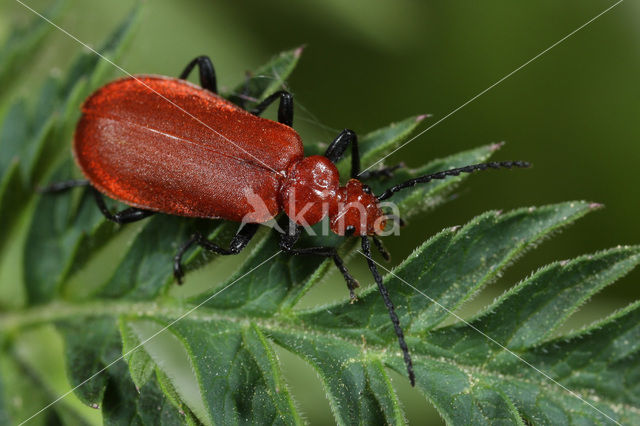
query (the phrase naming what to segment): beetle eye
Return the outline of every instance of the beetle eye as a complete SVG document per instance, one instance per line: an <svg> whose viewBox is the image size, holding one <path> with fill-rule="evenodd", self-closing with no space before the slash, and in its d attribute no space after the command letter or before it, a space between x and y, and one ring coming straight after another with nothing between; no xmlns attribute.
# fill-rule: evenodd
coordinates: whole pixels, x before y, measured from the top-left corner
<svg viewBox="0 0 640 426"><path fill-rule="evenodd" d="M370 195L372 194L372 192L371 188L367 185L363 185L363 192Z"/></svg>
<svg viewBox="0 0 640 426"><path fill-rule="evenodd" d="M356 230L355 226L351 225L350 225L345 228L345 235L348 236L354 234Z"/></svg>

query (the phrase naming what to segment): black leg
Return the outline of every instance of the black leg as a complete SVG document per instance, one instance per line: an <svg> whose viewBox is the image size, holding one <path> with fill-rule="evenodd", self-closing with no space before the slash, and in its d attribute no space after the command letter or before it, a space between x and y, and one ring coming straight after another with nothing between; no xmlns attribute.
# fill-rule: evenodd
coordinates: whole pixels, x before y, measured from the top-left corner
<svg viewBox="0 0 640 426"><path fill-rule="evenodd" d="M258 230L259 224L250 223L243 226L234 237L231 241L228 249L222 248L208 240L204 235L198 232L192 235L190 239L182 245L174 257L174 267L173 265L174 275L179 285L182 284L182 279L184 275L182 264L182 259L187 250L194 245L198 245L206 250L222 255L234 255L240 253L248 244Z"/></svg>
<svg viewBox="0 0 640 426"><path fill-rule="evenodd" d="M368 263L369 268L373 275L381 295L388 310L400 347L402 351L407 370L410 380L412 386L415 386L415 376L411 358L398 317L395 311L395 308L391 300L388 292L378 271L375 263L372 259L371 254L370 244L367 236L362 236L362 248Z"/></svg>
<svg viewBox="0 0 640 426"><path fill-rule="evenodd" d="M199 68L200 85L204 88L214 93L217 93L217 84L215 72L212 62L208 56L199 56L192 60L185 68L178 78L183 79L187 79L193 68L197 65Z"/></svg>
<svg viewBox="0 0 640 426"><path fill-rule="evenodd" d="M278 111L278 121L292 128L294 111L293 106L293 95L286 91L282 90L274 93L261 102L253 109L250 112L255 115L259 115L272 103L279 99L280 101Z"/></svg>
<svg viewBox="0 0 640 426"><path fill-rule="evenodd" d="M355 289L359 287L359 284L355 278L350 274L343 261L338 254L336 248L332 247L324 246L304 248L293 248L300 236L302 227L298 225L290 225L287 233L283 234L280 243L281 249L288 254L293 255L315 255L325 257L331 257L335 264L342 274L346 282L352 302L356 300Z"/></svg>
<svg viewBox="0 0 640 426"><path fill-rule="evenodd" d="M57 193L64 192L71 189L78 187L85 187L90 186L89 180L68 180L70 181L56 182L44 187L38 187L37 191L41 193Z"/></svg>
<svg viewBox="0 0 640 426"><path fill-rule="evenodd" d="M130 223L144 219L154 214L155 212L132 207L123 210L115 213L111 213L108 208L101 193L93 187L92 190L97 206L105 217L107 219L118 224Z"/></svg>
<svg viewBox="0 0 640 426"><path fill-rule="evenodd" d="M344 154L350 144L351 146L352 161L351 168L351 178L358 178L360 171L360 158L356 133L349 129L344 129L334 140L329 146L324 155L335 164Z"/></svg>

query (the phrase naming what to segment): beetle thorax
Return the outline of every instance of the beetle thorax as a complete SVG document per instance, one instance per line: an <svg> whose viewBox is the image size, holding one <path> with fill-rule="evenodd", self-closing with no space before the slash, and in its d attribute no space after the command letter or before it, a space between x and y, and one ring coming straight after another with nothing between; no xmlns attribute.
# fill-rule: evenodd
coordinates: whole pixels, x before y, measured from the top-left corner
<svg viewBox="0 0 640 426"><path fill-rule="evenodd" d="M281 190L281 202L284 212L298 225L314 225L329 215L331 230L340 236L349 233L356 235L367 235L378 234L384 229L385 223L384 216L378 205L378 201L366 185L355 179L349 180L346 186L340 187L338 170L332 162L323 156L309 156L295 163L288 169L287 178Z"/></svg>

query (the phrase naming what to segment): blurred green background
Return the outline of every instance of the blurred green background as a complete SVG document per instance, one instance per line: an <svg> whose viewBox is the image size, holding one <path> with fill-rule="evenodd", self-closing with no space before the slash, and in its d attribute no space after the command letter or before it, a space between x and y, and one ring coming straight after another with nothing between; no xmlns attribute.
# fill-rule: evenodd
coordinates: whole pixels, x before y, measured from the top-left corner
<svg viewBox="0 0 640 426"><path fill-rule="evenodd" d="M432 113L424 129L612 5L611 1L582 0L521 2L506 1L464 2L395 0L298 2L246 0L239 2L148 0L144 9L140 27L120 65L131 73L178 74L189 60L202 53L212 56L221 86L230 87L243 79L245 70L254 68L279 51L306 44L307 48L289 83L297 104L295 126L306 141L330 141L341 128L350 127L361 134L414 114ZM605 204L607 208L592 214L520 260L479 298L461 311L467 316L535 269L547 263L618 245L640 243L637 167L640 156L640 51L639 2L627 1L618 6L397 152L387 163L403 161L414 167L434 158L492 142L507 141L495 159L527 159L536 165L529 171L479 173L468 180L445 206L414 219L399 237L385 239L396 263L424 240L446 226L462 224L485 210L514 208L583 198ZM57 23L90 45L98 45L135 4L132 0L74 1ZM28 97L48 73L63 69L82 47L60 32L51 32L44 55L16 79L12 94ZM284 353L281 358L295 396L308 420L317 424L333 421L315 374L300 361ZM590 301L568 327L577 327L640 297L637 270ZM419 424L437 416L418 393L406 386L404 379L394 375L410 419ZM6 34L9 25L31 20L31 13L14 0L1 0L0 5L0 38ZM314 290L304 302L308 306L345 296L342 280L334 274L331 281ZM233 269L233 260L199 272L202 279L223 280L222 271ZM34 9L43 11L50 2L26 0ZM364 266L353 260L352 266L366 282Z"/></svg>

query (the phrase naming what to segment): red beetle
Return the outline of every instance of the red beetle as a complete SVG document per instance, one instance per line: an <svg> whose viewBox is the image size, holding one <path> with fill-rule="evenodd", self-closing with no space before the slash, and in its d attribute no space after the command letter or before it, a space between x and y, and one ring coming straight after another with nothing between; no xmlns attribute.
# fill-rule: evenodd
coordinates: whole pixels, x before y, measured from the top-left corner
<svg viewBox="0 0 640 426"><path fill-rule="evenodd" d="M221 255L237 254L247 245L259 226L285 211L288 224L279 244L284 252L294 255L313 254L332 258L347 283L352 299L358 283L349 273L334 247L294 248L303 226L316 224L328 215L332 231L340 235L361 235L363 252L390 314L404 357L411 383L415 382L410 356L393 304L372 259L368 236L372 237L381 254L388 256L375 236L384 230L387 218L378 204L399 190L436 179L489 168L528 167L526 162L498 162L472 165L416 178L390 188L377 197L361 179L392 173L389 168L361 174L356 133L346 128L330 145L323 156L304 157L301 138L293 128L293 96L285 91L275 92L249 112L217 95L215 71L209 57L201 56L190 62L179 78L147 75L121 79L101 87L85 101L75 134L73 148L76 160L87 180L63 182L51 185L44 190L56 193L79 185L92 187L98 206L107 219L121 224L139 220L158 212L189 217L225 219L244 223L228 248L218 246L199 233L194 234L175 255L174 272L179 283L182 277L181 257L194 243ZM336 164L350 145L352 155L351 179L342 188ZM132 206L118 213L111 213L105 205L102 194ZM275 100L280 100L277 122L258 117ZM197 64L202 88L184 81Z"/></svg>

